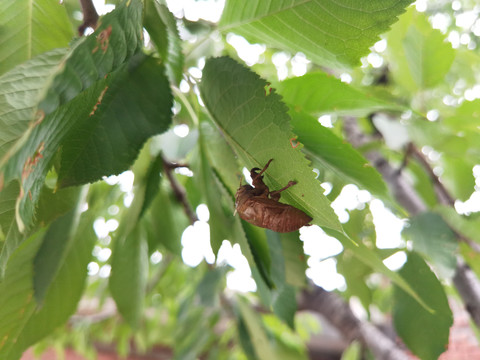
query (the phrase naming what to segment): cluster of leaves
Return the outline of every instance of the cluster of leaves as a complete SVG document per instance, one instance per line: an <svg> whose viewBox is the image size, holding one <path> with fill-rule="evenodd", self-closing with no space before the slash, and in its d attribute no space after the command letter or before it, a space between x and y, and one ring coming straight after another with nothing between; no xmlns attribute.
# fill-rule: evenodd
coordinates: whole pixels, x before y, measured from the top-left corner
<svg viewBox="0 0 480 360"><path fill-rule="evenodd" d="M78 4L72 0L62 5L52 0L0 2L0 241L0 358L14 359L69 320L82 296L104 302L113 297L120 317L112 315L96 323L87 315L56 334L56 341L69 343L91 357L91 346L85 339L117 343L119 352L127 355L133 338L136 349L147 350L158 344L170 348L178 359L191 359L203 354L211 358L306 359L305 343L312 324L297 314L296 293L305 287L305 255L298 233L278 234L254 227L233 216L234 198L242 168L262 167L271 157L275 158L264 177L269 188L277 190L293 179L299 183L282 194L282 201L307 212L318 227L342 243L344 251L336 257L338 269L348 284L342 296L359 298L368 312L372 305L392 314L397 332L412 351L424 359L434 359L445 350L452 318L443 281L451 278L456 266L457 232L474 241L479 241L473 217L461 216L437 200L432 179L421 163L411 160L402 171L408 174L429 211L413 216L403 235L414 248L378 249L369 206L350 212L349 221L341 225L330 204L350 182L390 205L399 216L409 216L362 153L344 141L341 116L355 117L367 133L380 130L386 142L372 144L365 151L377 150L400 167L403 150L388 143L393 134L406 133L406 141L431 150L431 167L442 168L441 181L455 199L468 200L474 189L473 168L478 158L478 100L451 105L443 97L462 100L453 87L461 79L474 80L479 60L471 52L452 49L441 32L432 28L426 15L409 7L411 0L359 1L311 1L294 3L228 0L218 25L175 18L161 0L120 0L112 12L102 17L94 34L71 41ZM226 267L203 263L195 270L182 264L181 235L190 222L186 208L208 204L211 248L216 255L225 239L238 244L249 265L257 287L256 297L231 296L225 289ZM272 57L277 49L293 53L302 52L312 62L309 74L277 82ZM225 40L229 32L268 46L263 64L245 67ZM384 33L388 46L384 56L387 84L370 81L375 69L360 69L360 60ZM133 199L117 186L98 180L130 170L134 173ZM406 264L399 273L387 269L382 260L400 250L408 253ZM98 219L115 219L120 226L102 237L93 228ZM187 162L194 176L182 176L172 171L172 162ZM475 270L476 253L463 243L460 252ZM102 264L105 277L86 276L88 264ZM325 113L338 119L332 128L323 127L316 119ZM186 123L191 133L182 139L174 134L173 127ZM184 70L205 61L200 80ZM335 76L351 68L352 85L344 83ZM377 273L391 280L395 289L372 280ZM178 25L187 35L202 39L190 42L180 40ZM424 115L432 111L441 115L438 121L427 121ZM112 248L111 258L101 260L97 253ZM321 182L330 182L333 190L326 196ZM18 20L27 7L32 16ZM268 312L257 317L257 306ZM317 179L311 165L321 173ZM164 255L159 264L152 259Z"/></svg>

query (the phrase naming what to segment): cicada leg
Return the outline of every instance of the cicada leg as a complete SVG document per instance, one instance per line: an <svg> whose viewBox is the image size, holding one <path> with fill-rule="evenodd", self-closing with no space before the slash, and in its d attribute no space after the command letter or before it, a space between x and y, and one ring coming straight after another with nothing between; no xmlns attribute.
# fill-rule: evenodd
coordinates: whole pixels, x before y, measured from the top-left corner
<svg viewBox="0 0 480 360"><path fill-rule="evenodd" d="M280 198L282 190L283 191L296 184L298 183L295 181L289 181L289 183L284 187L280 189L275 191L269 192L269 197L273 200L278 201Z"/></svg>
<svg viewBox="0 0 480 360"><path fill-rule="evenodd" d="M270 164L273 160L273 158L269 160L262 170L258 173L256 172L260 170L259 168L252 168L251 171L251 175L252 181L256 179L256 178L260 176L266 171Z"/></svg>

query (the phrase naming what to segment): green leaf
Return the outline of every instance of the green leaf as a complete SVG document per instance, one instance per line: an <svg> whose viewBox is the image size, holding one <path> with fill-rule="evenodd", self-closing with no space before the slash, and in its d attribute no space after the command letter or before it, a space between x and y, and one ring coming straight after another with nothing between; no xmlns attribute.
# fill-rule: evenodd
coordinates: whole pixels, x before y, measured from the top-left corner
<svg viewBox="0 0 480 360"><path fill-rule="evenodd" d="M394 287L394 304L393 317L396 330L399 335L412 352L424 360L433 360L437 359L439 355L445 351L447 347L449 334L449 329L453 322L452 314L448 304L447 297L441 284L420 256L414 253L408 254L408 259L400 273L420 296L425 299L434 312L429 312L419 305L420 304L398 287Z"/></svg>
<svg viewBox="0 0 480 360"><path fill-rule="evenodd" d="M99 99L100 105L94 115L89 118L80 119L65 140L63 146L59 180L60 186L67 186L80 184L97 180L106 175L118 174L128 168L138 155L140 149L149 137L162 132L167 129L171 121L171 114L172 98L169 87L168 81L164 75L164 69L152 57L146 57L142 59L133 58L129 70L115 78L113 82L105 88L106 92L102 92Z"/></svg>
<svg viewBox="0 0 480 360"><path fill-rule="evenodd" d="M303 243L296 232L281 234L280 238L284 261L285 261L285 282L290 285L297 287L303 287L306 283L306 279L305 272L307 268L306 258L303 247Z"/></svg>
<svg viewBox="0 0 480 360"><path fill-rule="evenodd" d="M275 286L274 280L272 279L271 266L272 262L271 255L269 251L270 247L267 243L267 237L264 230L242 221L242 227L245 232L245 235L254 261L263 280L270 290Z"/></svg>
<svg viewBox="0 0 480 360"><path fill-rule="evenodd" d="M153 159L152 159L151 155L146 158L149 163L149 167L145 176L145 199L139 216L142 217L144 213L148 210L160 189L161 173L163 170L163 160L160 155ZM146 154L150 155L149 150Z"/></svg>
<svg viewBox="0 0 480 360"><path fill-rule="evenodd" d="M14 220L15 216L15 207L16 199L19 193L19 183L16 181L11 181L0 193L0 229L4 236L6 236Z"/></svg>
<svg viewBox="0 0 480 360"><path fill-rule="evenodd" d="M144 25L149 35L151 40L155 46L160 56L166 61L168 57L168 37L167 28L165 24L162 20L159 13L163 6L159 2L155 0L145 0L144 19Z"/></svg>
<svg viewBox="0 0 480 360"><path fill-rule="evenodd" d="M408 30L403 41L405 56L413 78L420 89L430 88L436 85L443 80L453 61L455 54L454 50L448 42L446 42L446 37L438 30L427 28L427 19L423 15L421 18L424 23L420 25L420 15L415 21L415 25L411 25Z"/></svg>
<svg viewBox="0 0 480 360"><path fill-rule="evenodd" d="M240 345L241 345L243 352L243 353L247 358L249 360L256 360L255 350L254 349L252 341L247 329L245 321L239 316L237 316L237 331Z"/></svg>
<svg viewBox="0 0 480 360"><path fill-rule="evenodd" d="M261 42L273 47L294 52L302 52L313 61L326 67L350 67L358 64L360 57L367 54L369 47L379 40L379 35L388 30L389 27L412 1L408 0L387 0L379 2L342 0L338 1L331 0L327 1L317 0L281 2L270 2L266 3L259 0L245 2L240 0L227 1L220 23L220 30L224 32L234 32L243 36L251 42Z"/></svg>
<svg viewBox="0 0 480 360"><path fill-rule="evenodd" d="M143 311L143 305L147 283L148 267L148 247L141 226L137 224L130 233L124 234L122 238L117 239L112 255L112 269L109 284L110 291L117 305L119 311L127 322L134 328L138 327Z"/></svg>
<svg viewBox="0 0 480 360"><path fill-rule="evenodd" d="M465 216L458 214L456 210L449 206L438 206L435 210L442 218L452 229L460 234L464 235L465 237L478 243L480 243L480 222L475 217L471 217Z"/></svg>
<svg viewBox="0 0 480 360"><path fill-rule="evenodd" d="M95 82L103 78L129 60L132 56L138 52L142 45L142 27L141 23L142 9L142 4L140 0L123 1L116 6L115 10L102 17L98 27L92 35L82 38L75 46L52 81L45 97L40 103L39 108L44 111L47 115L63 104L71 100L83 90L89 87Z"/></svg>
<svg viewBox="0 0 480 360"><path fill-rule="evenodd" d="M232 229L235 221L233 203L230 197L225 194L225 190L213 171L207 158L205 148L203 144L202 133L200 133L199 145L200 145L199 153L200 161L197 165L199 166L198 172L201 190L208 207L210 214L209 224L210 226L210 241L214 254L217 254L223 240L231 238L233 242L237 242L232 233ZM230 200L230 204L226 203Z"/></svg>
<svg viewBox="0 0 480 360"><path fill-rule="evenodd" d="M359 258L364 263L369 266L375 271L388 277L391 281L417 301L427 311L433 311L424 300L412 287L410 284L397 273L387 268L384 264L381 259L376 253L361 242L355 242L345 234L328 229L324 229L327 235L334 237L341 242L345 249L351 250L355 256Z"/></svg>
<svg viewBox="0 0 480 360"><path fill-rule="evenodd" d="M74 235L77 228L85 193L79 197L79 189L77 189L77 206L66 214L56 220L51 224L43 237L42 244L37 253L34 260L34 283L35 299L41 305L52 282L55 278L67 255L74 239Z"/></svg>
<svg viewBox="0 0 480 360"><path fill-rule="evenodd" d="M307 347L305 343L305 339L300 336L296 331L280 321L276 316L270 314L266 314L261 317L268 333L270 341L272 342L275 353L275 360L305 360L309 359Z"/></svg>
<svg viewBox="0 0 480 360"><path fill-rule="evenodd" d="M219 267L207 271L202 279L199 283L196 289L196 293L199 297L201 305L212 307L217 303L219 292L223 289L222 284L224 284L224 279L228 268L226 267Z"/></svg>
<svg viewBox="0 0 480 360"><path fill-rule="evenodd" d="M414 250L420 253L429 260L441 271L444 276L451 277L454 275L456 264L456 254L458 250L458 244L454 233L441 217L435 213L427 212L413 217L410 222L410 226L404 229L402 233L407 236L412 240Z"/></svg>
<svg viewBox="0 0 480 360"><path fill-rule="evenodd" d="M36 222L42 226L48 225L49 224L60 216L64 215L77 205L79 200L78 196L79 188L75 187L57 190L57 191L46 186L44 186L40 195L36 212Z"/></svg>
<svg viewBox="0 0 480 360"><path fill-rule="evenodd" d="M311 114L318 115L329 113L334 113L340 115L346 115L363 116L379 110L402 110L401 106L376 98L369 94L364 90L353 87L332 76L322 72L314 72L298 77L294 77L283 81L278 84L278 91L291 109L300 112L304 111Z"/></svg>
<svg viewBox="0 0 480 360"><path fill-rule="evenodd" d="M292 240L293 234L278 234L270 230L266 230L269 252L272 260L270 268L271 276L275 284L275 288L272 291L272 306L275 314L292 329L294 328L294 317L297 307L295 289L293 286L286 283L286 269L284 255L281 238L286 235ZM297 237L298 240L298 232L293 232Z"/></svg>
<svg viewBox="0 0 480 360"><path fill-rule="evenodd" d="M422 166L418 162L412 161L408 161L407 167L409 174L412 178L412 181L416 191L428 207L434 207L438 201L432 181L432 179Z"/></svg>
<svg viewBox="0 0 480 360"><path fill-rule="evenodd" d="M173 84L177 84L181 81L183 72L184 58L182 51L182 42L177 27L175 18L165 5L156 0L148 0L145 2L144 23L145 27L149 34L158 51L166 65L168 75Z"/></svg>
<svg viewBox="0 0 480 360"><path fill-rule="evenodd" d="M182 249L181 240L182 233L189 224L189 220L185 214L184 208L178 202L172 192L160 186L157 194L152 203L149 211L145 214L145 218L149 219L149 232L148 237L149 243L149 247L151 251L161 245L174 254L181 256Z"/></svg>
<svg viewBox="0 0 480 360"><path fill-rule="evenodd" d="M462 201L466 201L472 194L475 190L475 179L473 175L473 167L476 165L477 161L466 157L464 152L464 158L445 155L441 157L441 163L444 171L441 176L442 181L453 196Z"/></svg>
<svg viewBox="0 0 480 360"><path fill-rule="evenodd" d="M216 325L218 318L215 311L211 308L209 309L204 306L200 305L196 302L196 293L192 292L190 296L183 300L176 315L177 321L177 325L174 332L174 359L197 359L200 354L204 351L209 340L212 341L212 328ZM206 275L201 281L195 285L199 287L204 279L214 275ZM206 272L211 272L207 268Z"/></svg>
<svg viewBox="0 0 480 360"><path fill-rule="evenodd" d="M99 98L103 97L106 88L115 76L104 77L108 72L124 67L125 62L136 52L141 44L141 1L133 0L127 4L123 3L102 19L102 23L95 34L79 42L70 55L60 66L61 72L54 77L46 95L40 104L36 119L11 150L0 161L0 176L6 184L13 179L21 179L21 191L17 201L17 214L16 219L21 232L31 226L35 207L46 174L56 153L71 130L78 121L88 119L92 111L96 109Z"/></svg>
<svg viewBox="0 0 480 360"><path fill-rule="evenodd" d="M265 268L264 264L259 261L259 258L254 255L251 244L251 237L256 236L260 237L260 239L265 241L265 232L260 230L250 233L247 232L243 238L239 243L242 253L247 259L252 275L252 277L256 284L257 288L257 293L261 301L265 307L270 308L272 301L272 292L273 282L270 276L268 268ZM243 230L245 229L245 222L241 222L238 220L239 227ZM249 229L253 229L252 225Z"/></svg>
<svg viewBox="0 0 480 360"><path fill-rule="evenodd" d="M443 124L457 130L459 129L477 131L480 123L480 99L476 99L472 101L464 100L459 107L455 109L455 114L443 120Z"/></svg>
<svg viewBox="0 0 480 360"><path fill-rule="evenodd" d="M0 74L4 73L17 65L38 55L47 51L57 48L66 47L73 36L73 30L64 7L56 1L50 0L17 0L13 1L0 1Z"/></svg>
<svg viewBox="0 0 480 360"><path fill-rule="evenodd" d="M416 91L433 87L443 81L453 62L455 56L455 52L450 43L446 41L446 36L442 34L439 30L433 29L424 13L420 13L411 8L406 14L401 17L399 22L393 26L391 31L388 35L387 40L389 44L389 50L393 69L392 73L398 83L405 87L406 91Z"/></svg>
<svg viewBox="0 0 480 360"><path fill-rule="evenodd" d="M381 176L375 168L356 150L348 143L339 138L330 130L324 127L314 118L304 113L291 111L293 130L298 136L297 140L305 146L303 150L327 169L332 171L346 181L354 183L374 194L384 198L388 198L388 190Z"/></svg>
<svg viewBox="0 0 480 360"><path fill-rule="evenodd" d="M297 310L296 293L295 289L293 286L285 284L284 286L277 290L275 292L272 299L272 305L274 312L276 316L283 321L292 329L294 328L294 320L295 314Z"/></svg>
<svg viewBox="0 0 480 360"><path fill-rule="evenodd" d="M276 358L274 349L270 343L261 320L257 313L252 310L244 299L237 297L237 302L239 313L247 331L251 343L257 357L256 358L260 360L270 360Z"/></svg>
<svg viewBox="0 0 480 360"><path fill-rule="evenodd" d="M21 233L16 223L17 222L12 221L9 227L6 232L5 240L2 245L0 256L0 280L3 280L4 274L5 276L5 271L10 255L15 251L19 244L27 238L27 235Z"/></svg>
<svg viewBox="0 0 480 360"><path fill-rule="evenodd" d="M362 359L362 348L358 341L354 341L348 346L346 350L343 351L342 355L341 360L358 360Z"/></svg>
<svg viewBox="0 0 480 360"><path fill-rule="evenodd" d="M21 190L17 202L17 210L16 219L21 232L32 225L34 209L37 202L47 173L62 141L78 119L88 117L88 105L94 106L101 91L105 85L100 83L83 92L73 101L60 108L32 129L31 133L26 137L27 141L19 140L23 144L16 153L8 158L4 158L5 162L0 165L6 182L16 179L21 179Z"/></svg>
<svg viewBox="0 0 480 360"><path fill-rule="evenodd" d="M148 251L148 245L146 237L146 229L140 220L146 205L149 201L146 197L151 177L152 168L155 169L155 164L151 164L150 146L145 146L139 156L134 166L135 179L134 188L134 199L129 208L125 209L122 215L119 228L115 232L114 244L112 254L112 267L109 283L110 291L117 305L119 312L132 328L138 328L142 314L147 283L149 262Z"/></svg>
<svg viewBox="0 0 480 360"><path fill-rule="evenodd" d="M56 49L38 56L16 67L0 77L0 160L4 157L8 151L22 135L33 121L38 101L47 79L53 73L61 59L66 54L66 49Z"/></svg>
<svg viewBox="0 0 480 360"><path fill-rule="evenodd" d="M205 146L208 159L215 172L230 194L234 196L239 186L240 180L242 180L241 175L238 170L239 166L235 155L232 149L225 140L220 132L211 121L203 121L200 123L202 138L205 142Z"/></svg>
<svg viewBox="0 0 480 360"><path fill-rule="evenodd" d="M31 316L22 331L11 353L16 353L20 354L30 346L46 336L59 326L65 323L70 316L74 313L76 309L83 292L85 280L87 276L87 266L92 256L92 249L97 239L92 226L94 216L93 212L83 213L80 224L72 242L68 248L61 264L43 300L42 306Z"/></svg>
<svg viewBox="0 0 480 360"><path fill-rule="evenodd" d="M367 285L369 276L372 274L372 267L365 262L350 249L344 249L344 251L336 257L337 263L337 271L344 276L347 287L343 295L347 298L356 295L368 313L372 300L372 289ZM360 210L356 209L348 211L349 221L343 225L346 233L352 238L358 239L358 241L363 243L368 249L372 249L382 261L385 257L379 251L390 251L395 252L399 249L379 249L375 248L376 237L375 228L372 219L370 209L367 205L364 209Z"/></svg>
<svg viewBox="0 0 480 360"><path fill-rule="evenodd" d="M303 155L298 149L291 148L290 140L292 136L286 106L280 101L280 97L274 92L266 92L267 83L252 72L228 57L209 59L204 67L202 82L200 87L202 98L212 118L245 166L250 169L255 167L262 168L270 158L275 158L265 175L266 184L272 189L280 189L292 180L297 180L297 184L286 191L282 192L282 201L301 209L313 217L313 224L339 230L341 226L327 199L323 194L323 190Z"/></svg>
<svg viewBox="0 0 480 360"><path fill-rule="evenodd" d="M183 318L179 319L179 327L176 332L175 337L175 342L174 359L185 359L192 360L198 358L198 355L202 353L202 349L204 349L210 337L209 325L207 322L203 308L192 308Z"/></svg>
<svg viewBox="0 0 480 360"><path fill-rule="evenodd" d="M33 260L42 241L42 232L39 232L22 242L11 254L6 265L5 275L0 285L0 358L11 359L10 355L12 349L15 345L23 328L30 317L33 313L36 307L33 290Z"/></svg>
<svg viewBox="0 0 480 360"><path fill-rule="evenodd" d="M368 246L373 246L376 242L376 232L375 227L370 209L370 205L366 204L366 206L362 209L358 209L348 210L348 222L343 225L345 231L349 236L353 238L358 238L362 242Z"/></svg>
<svg viewBox="0 0 480 360"><path fill-rule="evenodd" d="M367 284L367 277L372 273L371 267L368 266L357 257L354 254L350 249L346 249L337 258L337 271L344 276L347 287L345 294L346 297L356 296L361 302L365 309L368 309L372 302L372 291Z"/></svg>

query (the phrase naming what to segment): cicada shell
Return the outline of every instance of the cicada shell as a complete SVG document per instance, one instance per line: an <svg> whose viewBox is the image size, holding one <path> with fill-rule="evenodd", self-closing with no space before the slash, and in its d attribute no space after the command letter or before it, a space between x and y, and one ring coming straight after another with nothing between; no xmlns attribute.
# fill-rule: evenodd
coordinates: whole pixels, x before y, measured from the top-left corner
<svg viewBox="0 0 480 360"><path fill-rule="evenodd" d="M240 186L236 194L236 210L242 219L254 225L282 233L295 231L303 226L308 225L312 218L304 212L290 205L279 202L281 192L296 184L296 181L291 181L283 188L272 192L263 181L263 175L273 159L270 159L262 170L258 172L261 169L255 168L251 169L252 185L254 186L246 185Z"/></svg>

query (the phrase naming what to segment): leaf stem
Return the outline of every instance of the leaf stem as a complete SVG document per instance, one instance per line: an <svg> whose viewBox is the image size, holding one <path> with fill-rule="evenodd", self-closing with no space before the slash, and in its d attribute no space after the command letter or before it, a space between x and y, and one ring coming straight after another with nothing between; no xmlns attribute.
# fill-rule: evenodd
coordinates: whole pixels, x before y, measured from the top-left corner
<svg viewBox="0 0 480 360"><path fill-rule="evenodd" d="M197 115L190 103L183 93L176 87L172 85L172 89L174 93L181 101L186 108L194 124L198 126L199 122L198 116Z"/></svg>

